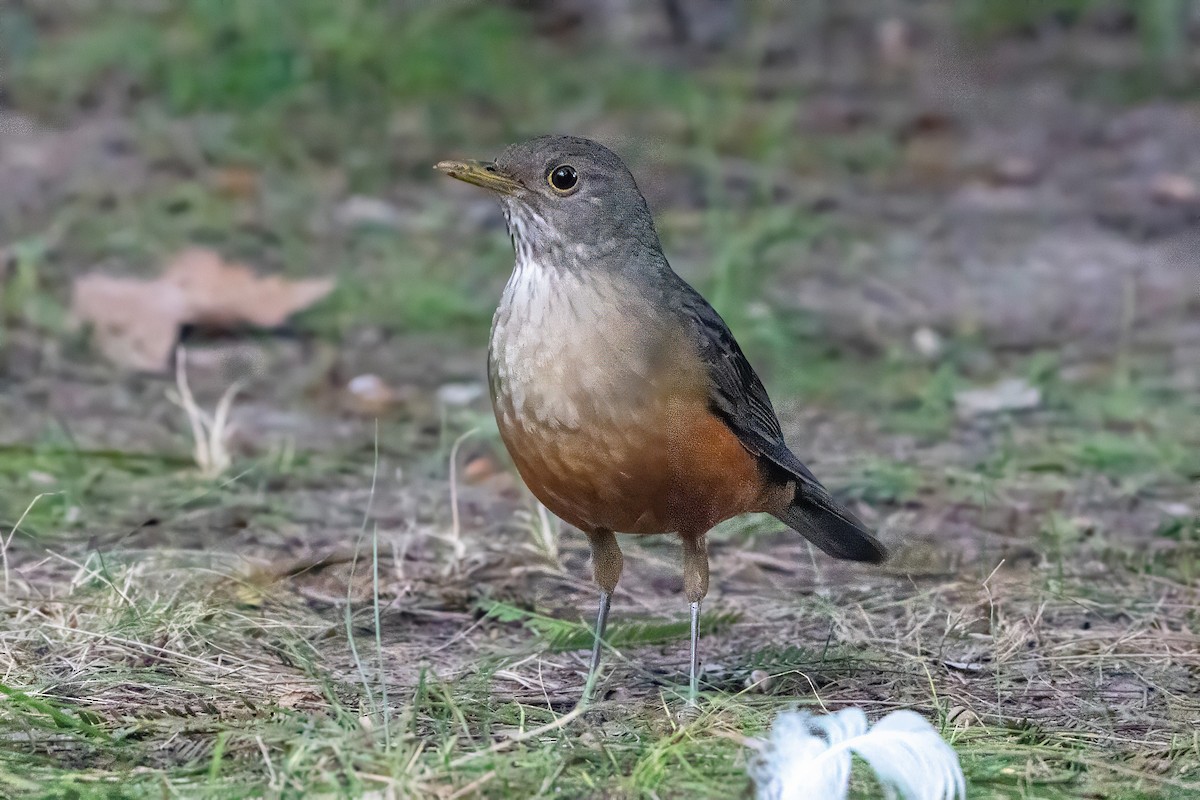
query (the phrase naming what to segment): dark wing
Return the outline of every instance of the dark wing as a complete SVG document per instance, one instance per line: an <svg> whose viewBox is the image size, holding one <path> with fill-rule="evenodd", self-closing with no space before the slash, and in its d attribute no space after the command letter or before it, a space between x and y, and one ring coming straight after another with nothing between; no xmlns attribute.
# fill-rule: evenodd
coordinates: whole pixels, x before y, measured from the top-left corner
<svg viewBox="0 0 1200 800"><path fill-rule="evenodd" d="M775 515L826 552L838 558L877 563L886 558L886 551L857 517L831 497L812 473L786 446L779 422L763 385L721 317L696 291L681 281L683 289L681 309L693 328L693 338L698 344L700 355L708 370L710 381L709 404L711 409L730 429L748 451L774 466L779 483L795 482L795 492L788 507L771 510Z"/></svg>
<svg viewBox="0 0 1200 800"><path fill-rule="evenodd" d="M798 480L816 487L821 486L815 475L787 448L779 422L765 388L722 318L694 289L684 283L685 293L682 309L693 329L694 339L698 344L701 358L707 367L711 383L710 408L737 436L748 451L769 461Z"/></svg>

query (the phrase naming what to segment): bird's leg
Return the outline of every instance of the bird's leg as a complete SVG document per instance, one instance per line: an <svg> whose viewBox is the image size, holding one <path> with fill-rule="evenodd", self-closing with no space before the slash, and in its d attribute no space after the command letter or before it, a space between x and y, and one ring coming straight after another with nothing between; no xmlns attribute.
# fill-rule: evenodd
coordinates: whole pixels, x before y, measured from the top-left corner
<svg viewBox="0 0 1200 800"><path fill-rule="evenodd" d="M705 533L697 535L681 535L683 550L683 574L685 594L690 603L691 619L690 654L690 676L688 704L693 707L697 706L699 665L699 626L701 603L708 590L709 566Z"/></svg>
<svg viewBox="0 0 1200 800"><path fill-rule="evenodd" d="M623 557L615 536L611 531L600 530L587 533L592 552L594 580L601 587L601 592L595 630L593 647L588 674L581 701L582 706L590 702L598 675L602 648L602 641L605 630L613 592L622 572Z"/></svg>

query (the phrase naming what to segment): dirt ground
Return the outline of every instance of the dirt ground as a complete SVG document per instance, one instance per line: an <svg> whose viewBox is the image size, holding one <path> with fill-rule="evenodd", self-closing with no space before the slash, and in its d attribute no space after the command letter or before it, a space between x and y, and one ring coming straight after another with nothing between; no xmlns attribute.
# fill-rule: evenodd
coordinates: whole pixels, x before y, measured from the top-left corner
<svg viewBox="0 0 1200 800"><path fill-rule="evenodd" d="M691 43L666 46L671 20L606 29L608 57L698 73L737 96L687 114L579 106L537 112L625 152L660 224L670 262L711 297L760 366L795 451L873 526L894 555L879 568L832 561L768 519L732 520L710 537L713 583L705 608L703 704L695 720L683 716L688 632L677 544L666 537L622 538L626 559L599 701L581 720L533 738L520 734L568 713L580 695L595 601L584 537L540 513L500 448L483 390L486 319L511 262L498 213L485 198L415 171L440 149L435 134L372 166L387 176L368 191L327 165L263 166L251 199L220 188L229 166L199 146L214 123L201 112L158 118L124 95L53 112L17 92L0 98L0 520L4 589L0 610L0 795L15 796L731 797L749 792L745 746L784 707L914 709L927 716L959 752L973 798L1194 797L1200 789L1197 551L1200 535L1200 99L1190 90L1113 99L1110 85L1138 72L1137 39L1095 23L1059 33L1016 31L972 47L950 32L937 2L889 17L834 15L815 31L803 15L755 19L756 70L746 79L720 55L721 16L697 11ZM285 274L336 274L343 294L280 332L185 331L191 388L204 409L240 380L224 441L235 461L217 478L200 474L172 375L130 374L103 360L65 317L72 278L89 270L150 275L174 248L197 240ZM519 14L558 55L590 18L552 2ZM430 300L389 311L386 298L444 280L459 302L427 326L393 318L442 306ZM494 153L508 130L487 124L437 157ZM395 214L376 227L345 220L348 199L367 195ZM994 401L1005 378L1035 394L1013 408L980 411L968 392ZM357 375L377 375L390 396L374 404L346 388ZM438 273L389 273L400 256L443 265ZM770 140L758 153L735 143L747 129ZM871 781L856 769L854 796L871 797Z"/></svg>

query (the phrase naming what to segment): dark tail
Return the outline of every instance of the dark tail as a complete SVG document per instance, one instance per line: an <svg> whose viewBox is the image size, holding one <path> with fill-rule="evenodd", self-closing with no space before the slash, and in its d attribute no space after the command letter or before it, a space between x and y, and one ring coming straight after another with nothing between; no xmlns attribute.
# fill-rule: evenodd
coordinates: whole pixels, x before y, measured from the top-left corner
<svg viewBox="0 0 1200 800"><path fill-rule="evenodd" d="M792 504L782 511L774 513L776 517L808 539L826 553L838 559L876 563L882 562L887 556L886 550L855 515L838 503L821 486L802 481L797 486Z"/></svg>

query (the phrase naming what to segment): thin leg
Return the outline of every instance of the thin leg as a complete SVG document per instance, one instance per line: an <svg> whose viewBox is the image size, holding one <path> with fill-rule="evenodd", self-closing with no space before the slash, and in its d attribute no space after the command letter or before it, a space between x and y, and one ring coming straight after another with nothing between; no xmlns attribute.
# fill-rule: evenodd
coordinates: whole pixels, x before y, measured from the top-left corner
<svg viewBox="0 0 1200 800"><path fill-rule="evenodd" d="M698 707L699 643L699 626L701 601L695 601L690 604L691 616L690 659L690 677L688 705L692 707Z"/></svg>
<svg viewBox="0 0 1200 800"><path fill-rule="evenodd" d="M683 550L683 573L685 594L690 603L691 619L689 705L695 707L698 702L699 651L699 625L701 602L707 593L709 580L709 567L705 534L698 535L681 535Z"/></svg>
<svg viewBox="0 0 1200 800"><path fill-rule="evenodd" d="M585 706L590 703L598 674L600 663L603 636L605 631L611 600L611 592L602 591L600 597L599 608L595 626L594 641L590 664L581 702Z"/></svg>
<svg viewBox="0 0 1200 800"><path fill-rule="evenodd" d="M596 622L593 649L588 673L581 701L584 706L590 703L598 676L604 635L613 592L622 572L623 564L623 557L614 534L610 531L601 530L587 533L592 552L594 579L601 589L600 603Z"/></svg>

